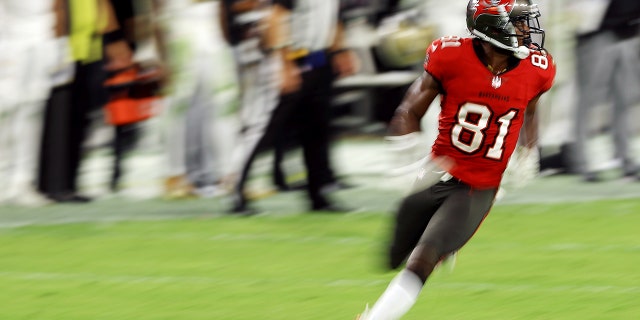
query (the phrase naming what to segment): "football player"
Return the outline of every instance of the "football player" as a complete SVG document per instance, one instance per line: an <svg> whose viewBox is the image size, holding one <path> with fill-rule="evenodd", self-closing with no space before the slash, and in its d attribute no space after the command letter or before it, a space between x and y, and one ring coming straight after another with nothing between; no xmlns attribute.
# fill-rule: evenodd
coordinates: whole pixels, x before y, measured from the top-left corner
<svg viewBox="0 0 640 320"><path fill-rule="evenodd" d="M438 134L429 158L434 159L442 169L436 184L418 189L404 198L397 212L388 258L389 268L396 269L406 262L404 268L393 280L372 308L361 315L359 319L399 319L412 307L427 279L439 262L461 248L474 234L493 205L506 166L520 139L523 153L536 152L537 134L536 105L541 95L552 87L556 69L552 57L544 48L544 32L538 23L539 9L531 0L472 0L468 2L466 18L471 37L448 36L436 40L427 48L423 74L409 89L395 113L390 126L390 134L398 140L419 138L420 120L435 97L441 94L441 109L438 126Z"/></svg>

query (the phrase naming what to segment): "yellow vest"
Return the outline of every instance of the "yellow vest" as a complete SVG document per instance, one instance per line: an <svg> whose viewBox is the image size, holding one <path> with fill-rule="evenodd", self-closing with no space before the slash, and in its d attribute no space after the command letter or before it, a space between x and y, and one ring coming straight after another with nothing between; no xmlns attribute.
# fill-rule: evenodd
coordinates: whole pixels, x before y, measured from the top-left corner
<svg viewBox="0 0 640 320"><path fill-rule="evenodd" d="M69 37L72 54L74 60L84 63L96 62L102 58L102 32L107 26L106 12L103 8L99 8L98 0L69 0L69 18L70 24Z"/></svg>

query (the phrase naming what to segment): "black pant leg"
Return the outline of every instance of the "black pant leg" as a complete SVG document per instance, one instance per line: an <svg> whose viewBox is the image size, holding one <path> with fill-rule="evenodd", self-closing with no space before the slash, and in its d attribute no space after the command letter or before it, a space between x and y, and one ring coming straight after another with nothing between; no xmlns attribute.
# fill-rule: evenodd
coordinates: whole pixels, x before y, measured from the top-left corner
<svg viewBox="0 0 640 320"><path fill-rule="evenodd" d="M69 161L69 142L68 138L70 134L72 110L71 104L72 90L72 84L60 86L52 89L50 96L45 106L45 112L43 126L39 160L39 175L38 180L39 190L43 193L49 195L61 194L70 191L71 185L67 164Z"/></svg>
<svg viewBox="0 0 640 320"><path fill-rule="evenodd" d="M107 100L107 92L103 84L106 77L106 72L102 61L83 64L79 62L76 66L76 73L72 87L71 119L70 132L68 137L69 145L67 168L68 176L67 178L70 182L70 191L74 193L77 192L77 183L82 160L84 156L84 150L83 148L91 121L90 117L91 113L98 110L106 104Z"/></svg>
<svg viewBox="0 0 640 320"><path fill-rule="evenodd" d="M331 88L333 77L330 66L313 69L304 75L303 96L298 107L300 111L301 131L301 140L307 171L309 196L314 207L321 207L328 204L321 190L323 186L335 180L331 166L329 150L330 146L330 118Z"/></svg>
<svg viewBox="0 0 640 320"><path fill-rule="evenodd" d="M299 92L297 93L282 96L278 104L274 110L271 116L264 132L252 150L250 150L243 160L243 164L239 178L235 186L235 207L244 206L247 200L244 194L244 188L249 177L250 171L256 156L262 152L274 148L275 140L280 137L280 132L286 131L289 124L297 102L299 98Z"/></svg>

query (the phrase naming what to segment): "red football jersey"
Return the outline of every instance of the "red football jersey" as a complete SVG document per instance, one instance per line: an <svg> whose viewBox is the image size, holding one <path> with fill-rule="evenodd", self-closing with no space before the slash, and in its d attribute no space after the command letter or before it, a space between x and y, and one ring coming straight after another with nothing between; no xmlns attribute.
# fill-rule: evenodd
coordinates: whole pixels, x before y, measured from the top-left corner
<svg viewBox="0 0 640 320"><path fill-rule="evenodd" d="M424 69L442 84L441 109L437 138L432 149L433 154L437 156L447 156L455 160L455 166L450 170L450 174L475 188L491 188L499 186L508 161L516 146L521 128L523 124L525 110L530 100L551 88L555 74L555 65L550 55L533 52L528 58L521 60L515 68L496 76L489 71L474 51L472 38L444 37L433 42L427 50Z"/></svg>

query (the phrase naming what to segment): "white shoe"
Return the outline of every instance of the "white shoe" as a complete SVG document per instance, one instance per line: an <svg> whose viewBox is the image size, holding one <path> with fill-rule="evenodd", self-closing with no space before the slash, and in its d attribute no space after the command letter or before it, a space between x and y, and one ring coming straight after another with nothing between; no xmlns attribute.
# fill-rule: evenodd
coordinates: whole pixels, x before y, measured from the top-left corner
<svg viewBox="0 0 640 320"><path fill-rule="evenodd" d="M212 198L219 197L223 196L227 194L226 190L221 186L217 185L208 185L206 186L200 187L196 189L195 188L195 193L202 198Z"/></svg>
<svg viewBox="0 0 640 320"><path fill-rule="evenodd" d="M40 207L48 205L53 203L53 201L49 199L41 193L31 189L26 189L21 192L17 192L8 198L8 203L19 206L28 207Z"/></svg>

